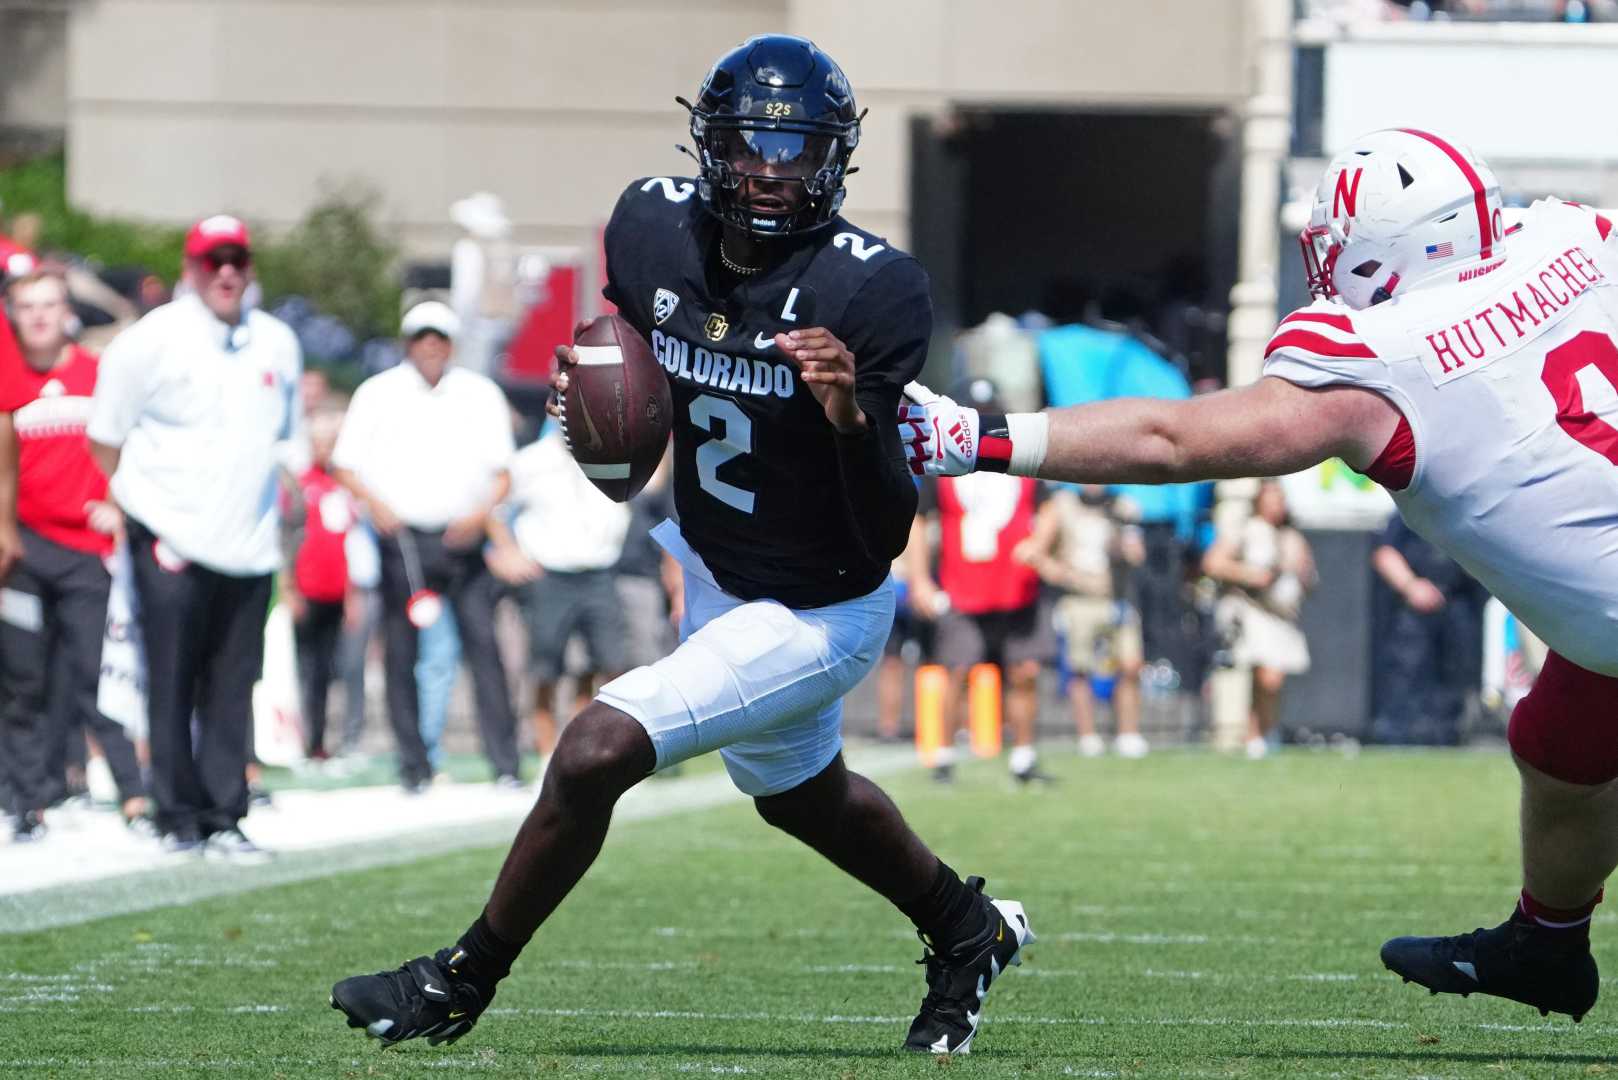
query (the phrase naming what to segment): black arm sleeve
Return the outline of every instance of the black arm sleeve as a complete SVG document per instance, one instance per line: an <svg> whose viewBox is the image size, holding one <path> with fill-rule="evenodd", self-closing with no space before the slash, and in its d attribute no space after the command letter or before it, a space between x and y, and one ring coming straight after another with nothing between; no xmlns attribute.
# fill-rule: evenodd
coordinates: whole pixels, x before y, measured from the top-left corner
<svg viewBox="0 0 1618 1080"><path fill-rule="evenodd" d="M917 503L917 491L905 461L897 425L893 420L899 404L900 388L881 385L864 392L856 391L856 398L869 423L865 431L854 435L836 435L838 462L842 477L845 506L850 523L866 552L874 561L890 562L906 548Z"/></svg>
<svg viewBox="0 0 1618 1080"><path fill-rule="evenodd" d="M867 429L856 435L836 435L837 453L847 518L869 557L878 562L892 562L906 547L917 504L916 486L907 467L895 417L904 385L918 376L925 358L931 331L931 310L927 278L917 262L909 258L895 261L876 273L852 300L845 316L850 335L845 342L856 357L856 401L867 419Z"/></svg>

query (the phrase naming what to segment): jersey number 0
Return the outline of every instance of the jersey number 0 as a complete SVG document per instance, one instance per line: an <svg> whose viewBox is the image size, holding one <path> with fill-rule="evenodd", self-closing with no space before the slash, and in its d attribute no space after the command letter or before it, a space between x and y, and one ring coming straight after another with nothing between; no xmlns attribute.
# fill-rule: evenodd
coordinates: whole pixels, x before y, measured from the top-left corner
<svg viewBox="0 0 1618 1080"><path fill-rule="evenodd" d="M1584 331L1547 353L1541 379L1555 402L1557 424L1574 439L1618 466L1618 429L1600 416L1618 411L1618 348L1609 335L1595 331Z"/></svg>

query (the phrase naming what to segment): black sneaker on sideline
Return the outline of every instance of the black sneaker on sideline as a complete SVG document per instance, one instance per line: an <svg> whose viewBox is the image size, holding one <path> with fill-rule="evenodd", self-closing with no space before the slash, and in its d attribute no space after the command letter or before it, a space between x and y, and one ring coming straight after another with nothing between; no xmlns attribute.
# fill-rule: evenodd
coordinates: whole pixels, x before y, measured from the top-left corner
<svg viewBox="0 0 1618 1080"><path fill-rule="evenodd" d="M1018 787L1025 787L1035 784L1057 784L1057 777L1045 772L1036 763L1023 771L1012 771L1010 775Z"/></svg>
<svg viewBox="0 0 1618 1080"><path fill-rule="evenodd" d="M272 857L271 853L255 844L238 827L212 833L205 840L203 854L208 858L243 865L261 865L270 861Z"/></svg>
<svg viewBox="0 0 1618 1080"><path fill-rule="evenodd" d="M921 938L928 947L919 963L925 964L928 992L904 1042L904 1049L933 1054L969 1054L988 989L1005 968L1021 964L1020 949L1035 940L1021 902L983 897L982 901L990 910L987 926L978 936L957 946L947 955L935 954L925 936ZM966 887L981 894L985 879L973 875L965 880Z"/></svg>
<svg viewBox="0 0 1618 1080"><path fill-rule="evenodd" d="M123 818L128 835L142 843L159 845L163 842L163 837L154 820L148 815L143 814L132 817Z"/></svg>
<svg viewBox="0 0 1618 1080"><path fill-rule="evenodd" d="M42 813L36 810L22 812L15 815L12 822L12 842L20 844L36 842L44 839L48 832Z"/></svg>
<svg viewBox="0 0 1618 1080"><path fill-rule="evenodd" d="M474 986L459 979L455 965L463 954L457 948L446 948L429 957L417 957L395 970L346 978L333 986L329 1004L346 1015L349 1028L363 1028L368 1037L379 1038L385 1047L412 1038L425 1037L430 1045L452 1043L471 1029L488 1003Z"/></svg>
<svg viewBox="0 0 1618 1080"><path fill-rule="evenodd" d="M1567 1014L1577 1023L1595 1003L1599 992L1599 974L1586 937L1569 944L1557 940L1558 934L1514 918L1494 928L1451 937L1399 937L1384 943L1380 955L1385 966L1408 982L1415 982L1435 993L1453 993L1467 996L1473 992L1502 997L1538 1008L1542 1016L1555 1012Z"/></svg>

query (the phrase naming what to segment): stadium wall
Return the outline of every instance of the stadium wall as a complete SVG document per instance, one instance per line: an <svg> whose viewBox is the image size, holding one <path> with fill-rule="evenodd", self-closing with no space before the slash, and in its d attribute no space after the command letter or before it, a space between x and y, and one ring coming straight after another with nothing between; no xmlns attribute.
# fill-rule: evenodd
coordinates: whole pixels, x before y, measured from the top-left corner
<svg viewBox="0 0 1618 1080"><path fill-rule="evenodd" d="M229 209L269 226L295 221L328 179L360 178L377 187L387 215L417 252L441 252L455 234L445 214L450 201L479 188L502 195L525 243L587 246L625 178L682 168L683 117L672 96L692 94L711 60L728 46L758 31L787 30L812 36L843 63L870 115L849 205L864 225L908 242L910 118L961 103L1064 108L1236 108L1246 96L1249 5L1241 0L1208 0L1191 19L1175 0L1100 5L1051 0L691 0L227 0L100 0L71 8L66 107L71 197L89 210L180 223L208 210Z"/></svg>

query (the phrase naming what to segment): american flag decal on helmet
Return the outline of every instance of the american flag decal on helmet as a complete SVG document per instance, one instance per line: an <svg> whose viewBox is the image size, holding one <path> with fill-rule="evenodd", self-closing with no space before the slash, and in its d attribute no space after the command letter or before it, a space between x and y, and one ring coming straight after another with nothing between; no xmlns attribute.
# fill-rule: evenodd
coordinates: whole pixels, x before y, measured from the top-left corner
<svg viewBox="0 0 1618 1080"><path fill-rule="evenodd" d="M1426 259L1430 260L1451 257L1454 253L1453 242L1445 241L1437 244L1430 244L1425 246Z"/></svg>

